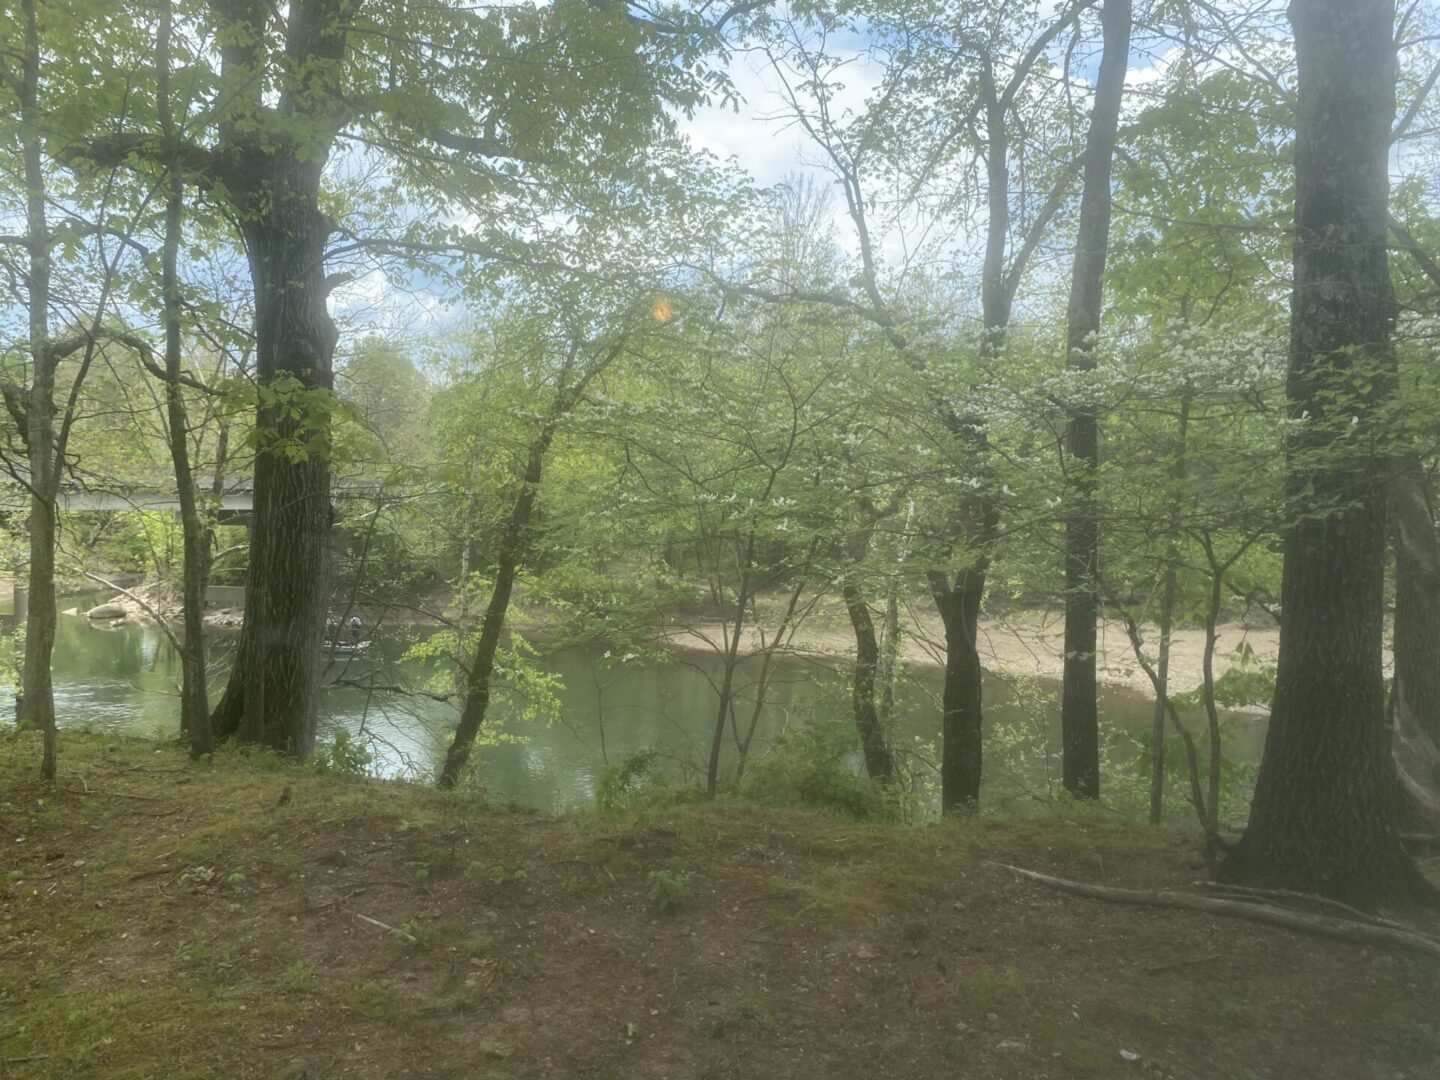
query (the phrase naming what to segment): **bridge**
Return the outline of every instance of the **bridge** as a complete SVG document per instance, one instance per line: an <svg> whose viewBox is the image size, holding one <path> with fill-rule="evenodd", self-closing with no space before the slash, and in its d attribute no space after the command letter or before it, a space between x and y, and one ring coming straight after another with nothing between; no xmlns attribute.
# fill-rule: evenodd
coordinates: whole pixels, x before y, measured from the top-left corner
<svg viewBox="0 0 1440 1080"><path fill-rule="evenodd" d="M180 512L179 498L173 487L166 488L163 481L130 485L119 484L91 487L67 484L58 492L56 502L61 513ZM198 487L206 493L214 512L216 524L249 527L253 525L253 487L247 483L227 489L216 502L208 494L214 483L203 477ZM398 498L412 497L422 492L358 480L332 482L331 501L375 501L381 497ZM4 478L0 480L0 512L24 516L29 510L29 494L17 479ZM244 586L212 585L207 589L206 606L244 606ZM29 594L22 574L14 582L14 613L23 619ZM336 530L336 544L343 543L343 530Z"/></svg>
<svg viewBox="0 0 1440 1080"><path fill-rule="evenodd" d="M63 485L57 496L57 506L61 513L160 512L180 510L179 498L174 489L158 482L85 487L72 484ZM253 522L253 488L247 484L227 489L219 498L218 505L206 494L215 512L217 524L250 526ZM373 501L383 495L400 498L413 493L367 481L342 481L332 483L331 498L336 501L360 500ZM19 481L0 482L0 512L23 514L28 511L28 495ZM197 484L207 494L213 485L206 479Z"/></svg>

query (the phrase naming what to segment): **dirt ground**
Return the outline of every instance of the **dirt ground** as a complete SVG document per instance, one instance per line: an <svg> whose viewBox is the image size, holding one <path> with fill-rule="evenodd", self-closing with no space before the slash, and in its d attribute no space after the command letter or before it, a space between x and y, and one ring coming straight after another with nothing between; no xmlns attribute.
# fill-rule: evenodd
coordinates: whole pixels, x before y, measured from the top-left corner
<svg viewBox="0 0 1440 1080"><path fill-rule="evenodd" d="M1011 675L1060 679L1063 666L1063 614L1058 611L1025 609L982 618L979 628L981 662L989 671ZM1150 681L1136 660L1123 622L1102 619L1099 628L1099 675L1102 682L1153 694ZM822 607L801 623L789 647L808 654L842 656L854 654L853 633L844 612ZM943 629L936 613L916 605L901 615L903 655L908 663L944 666ZM1247 643L1260 663L1273 665L1278 652L1279 629L1272 625L1259 626L1232 622L1219 626L1214 669L1217 676L1230 668L1232 654ZM1179 628L1172 633L1170 686L1174 692L1186 692L1201 684L1205 636L1203 628ZM677 620L664 631L664 639L676 648L708 649L723 636L719 623ZM1158 647L1158 630L1146 626L1146 648L1152 655ZM758 638L752 629L741 643L750 649L758 648Z"/></svg>
<svg viewBox="0 0 1440 1080"><path fill-rule="evenodd" d="M1183 888L1197 876L1194 836L1073 816L1007 826L977 819L922 828L862 825L818 813L723 803L613 819L507 811L416 786L322 776L268 758L224 753L209 767L152 744L65 735L60 790L46 797L35 780L39 750L32 735L0 741L0 1077L545 1078L696 1080L795 1078L1172 1078L1176 1080L1430 1080L1440 1074L1440 963L1193 913L1123 907L1051 893L992 864L1003 861L1095 882Z"/></svg>

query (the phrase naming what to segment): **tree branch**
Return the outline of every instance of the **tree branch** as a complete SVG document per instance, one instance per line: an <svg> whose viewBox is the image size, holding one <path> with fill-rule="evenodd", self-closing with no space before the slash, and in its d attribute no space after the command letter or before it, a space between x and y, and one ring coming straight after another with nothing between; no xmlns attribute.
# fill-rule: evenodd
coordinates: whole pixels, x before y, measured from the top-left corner
<svg viewBox="0 0 1440 1080"><path fill-rule="evenodd" d="M1001 863L991 864L1056 890L1093 899L1140 906L1181 908L1229 918L1239 918L1329 938L1367 945L1375 945L1421 953L1440 961L1440 941L1413 931L1300 912L1264 904L1222 899L1172 891L1134 890L1076 882Z"/></svg>

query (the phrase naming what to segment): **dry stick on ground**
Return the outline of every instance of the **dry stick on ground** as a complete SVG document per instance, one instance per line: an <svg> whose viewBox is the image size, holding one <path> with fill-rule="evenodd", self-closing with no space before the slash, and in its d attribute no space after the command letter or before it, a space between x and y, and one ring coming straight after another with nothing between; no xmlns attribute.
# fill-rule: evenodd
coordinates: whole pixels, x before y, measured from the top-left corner
<svg viewBox="0 0 1440 1080"><path fill-rule="evenodd" d="M1179 892L1136 890L1080 883L997 862L990 864L1063 892L1104 901L1142 906L1182 908L1224 917L1241 918L1334 939L1369 945L1385 946L1423 953L1440 962L1440 942L1417 932L1311 914L1265 904L1215 898Z"/></svg>
<svg viewBox="0 0 1440 1080"><path fill-rule="evenodd" d="M364 922L385 930L394 935L408 941L412 944L419 944L418 938L403 929L391 926L379 920L350 909L346 909L351 915Z"/></svg>

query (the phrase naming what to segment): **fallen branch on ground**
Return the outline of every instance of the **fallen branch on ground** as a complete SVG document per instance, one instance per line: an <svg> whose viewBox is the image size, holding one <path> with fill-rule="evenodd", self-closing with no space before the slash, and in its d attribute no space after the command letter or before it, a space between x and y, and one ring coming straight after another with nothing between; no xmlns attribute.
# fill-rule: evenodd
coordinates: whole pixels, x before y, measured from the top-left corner
<svg viewBox="0 0 1440 1080"><path fill-rule="evenodd" d="M415 945L419 945L419 939L403 929L391 926L379 920L352 910L347 909L348 913L362 921L382 929Z"/></svg>
<svg viewBox="0 0 1440 1080"><path fill-rule="evenodd" d="M1240 918L1339 940L1362 944L1397 948L1423 953L1440 961L1440 942L1418 932L1306 913L1267 904L1225 899L1171 891L1146 891L1088 884L1055 877L1006 864L991 862L996 866L1060 891L1093 899L1140 906L1182 908L1224 917Z"/></svg>

